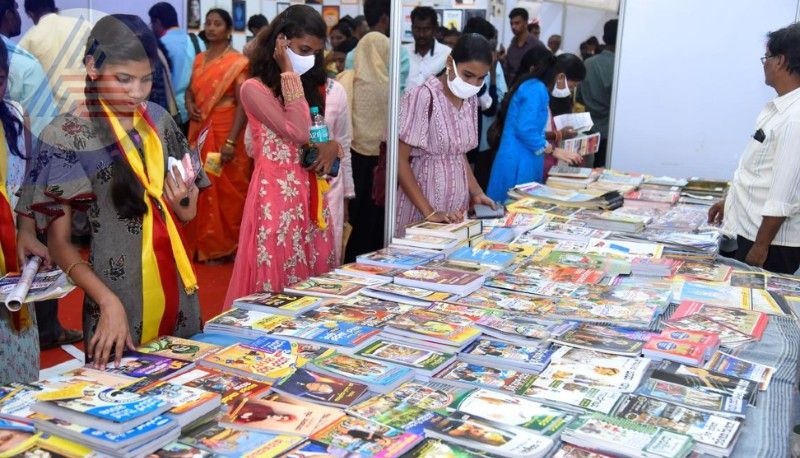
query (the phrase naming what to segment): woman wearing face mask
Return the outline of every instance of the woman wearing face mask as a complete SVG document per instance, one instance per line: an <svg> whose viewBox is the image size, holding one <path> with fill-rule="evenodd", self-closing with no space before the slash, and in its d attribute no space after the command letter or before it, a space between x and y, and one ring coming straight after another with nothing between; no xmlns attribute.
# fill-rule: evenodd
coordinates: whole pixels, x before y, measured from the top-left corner
<svg viewBox="0 0 800 458"><path fill-rule="evenodd" d="M430 78L422 85L407 92L403 98L400 111L398 179L400 189L397 210L396 235L402 236L409 224L422 220L441 222L456 222L462 220L466 211L474 204L494 205L477 183L467 161L466 153L477 146L477 96L492 65L492 50L486 38L476 34L465 34L459 39L447 60L444 74Z"/></svg>
<svg viewBox="0 0 800 458"><path fill-rule="evenodd" d="M319 13L309 6L293 5L276 17L265 32L260 33L251 64L253 78L247 80L242 86L241 98L247 117L254 152L255 168L247 195L239 240L239 248L225 302L229 306L234 299L258 291L282 291L284 287L313 275L324 273L334 267L334 242L326 208L319 209L324 197L320 193L318 176L326 175L343 148L336 142L317 144L320 157L306 170L301 166L302 145L308 142L311 124L310 107L315 106L325 112L325 77L322 55L326 34L326 26Z"/></svg>
<svg viewBox="0 0 800 458"><path fill-rule="evenodd" d="M252 169L252 162L244 151L243 129L246 119L239 99L240 87L247 77L248 61L242 54L232 49L230 40L233 29L232 19L227 11L214 8L207 13L204 28L208 41L208 49L195 58L190 86L186 93L186 106L191 118L188 136L191 145L196 146L201 132L208 128L208 134L200 151L213 186L199 196L198 211L203 216L186 226L186 234L190 256L200 261L225 260L236 252L243 207Z"/></svg>
<svg viewBox="0 0 800 458"><path fill-rule="evenodd" d="M198 186L205 187L209 182L198 165L199 160L169 113L157 105L146 102L152 86L153 70L152 64L157 57L157 38L139 17L130 15L110 15L99 20L88 37L85 60L87 72L85 104L73 113L60 115L42 132L38 145L38 158L20 197L17 212L35 219L37 227L46 231L51 258L84 293L83 324L87 357L100 369L110 360L120 361L123 351L162 335L188 337L200 331L201 320L196 278L179 232L179 225L194 219L197 209ZM92 229L89 262L84 261L79 250L71 244L71 213L78 210L86 212ZM179 167L168 168L169 158L187 161L185 172L190 175L197 168L197 179L181 179Z"/></svg>
<svg viewBox="0 0 800 458"><path fill-rule="evenodd" d="M557 73L556 58L545 46L537 46L525 54L520 65L520 69L531 69L526 73L520 73L509 94L504 100L493 129L498 129L502 132L498 150L492 169L487 192L490 197L497 200L505 200L508 190L521 183L544 181L544 154L551 154L557 159L573 164L579 163L581 159L579 155L554 147L546 142L545 131L549 117L549 94L553 90Z"/></svg>
<svg viewBox="0 0 800 458"><path fill-rule="evenodd" d="M564 140L576 137L577 133L572 126L566 126L559 130L555 127L554 117L572 112L573 92L577 86L585 77L586 71L582 60L573 54L565 53L556 57L557 72L554 88L551 92L549 108L550 112L545 133L546 140L555 148ZM543 180L547 180L551 168L558 163L557 156L562 154L554 149L554 154L545 155L544 160ZM582 157L576 165L584 165Z"/></svg>

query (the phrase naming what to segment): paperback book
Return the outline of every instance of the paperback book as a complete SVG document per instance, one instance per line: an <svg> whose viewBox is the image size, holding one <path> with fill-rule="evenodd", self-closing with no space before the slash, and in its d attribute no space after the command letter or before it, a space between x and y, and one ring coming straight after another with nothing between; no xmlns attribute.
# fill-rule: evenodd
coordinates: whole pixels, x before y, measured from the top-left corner
<svg viewBox="0 0 800 458"><path fill-rule="evenodd" d="M291 285L285 288L284 292L295 294L327 298L344 299L355 295L366 286L359 283L319 277L312 277Z"/></svg>
<svg viewBox="0 0 800 458"><path fill-rule="evenodd" d="M371 419L383 416L386 420L393 417L387 413L399 408L401 412L404 406L410 406L422 411L436 412L442 414L446 414L450 411L449 407L455 400L469 392L469 390L431 381L425 382L415 380L404 384L386 394L373 397L357 404L347 411L352 414L367 419Z"/></svg>
<svg viewBox="0 0 800 458"><path fill-rule="evenodd" d="M357 262L361 264L373 265L397 269L410 269L436 259L443 258L444 254L424 250L402 247L389 247L374 252L362 255L357 257Z"/></svg>
<svg viewBox="0 0 800 458"><path fill-rule="evenodd" d="M274 434L284 434L307 437L337 420L345 414L341 410L312 403L305 403L301 405L262 399L253 399L243 398L236 407L220 419L219 425L234 429L252 431Z"/></svg>
<svg viewBox="0 0 800 458"><path fill-rule="evenodd" d="M446 301L454 297L453 293L437 292L425 289L389 283L371 288L363 289L362 294L369 297L406 304L414 306L428 306L431 302Z"/></svg>
<svg viewBox="0 0 800 458"><path fill-rule="evenodd" d="M387 322L383 333L399 336L403 338L409 338L432 342L457 349L463 348L477 338L481 332L478 328L471 326L462 319L457 321L452 317L427 310L417 309L397 316Z"/></svg>
<svg viewBox="0 0 800 458"><path fill-rule="evenodd" d="M403 270L401 269L358 263L357 262L340 266L336 270L337 273L347 275L391 282L394 276Z"/></svg>
<svg viewBox="0 0 800 458"><path fill-rule="evenodd" d="M323 374L301 368L295 371L291 376L273 387L273 391L281 395L301 400L339 408L349 407L359 400L368 390L366 385L341 378Z"/></svg>
<svg viewBox="0 0 800 458"><path fill-rule="evenodd" d="M462 247L449 255L448 258L450 261L475 265L486 266L495 269L502 269L507 267L513 263L515 259L515 255L511 253L505 252L466 247Z"/></svg>
<svg viewBox="0 0 800 458"><path fill-rule="evenodd" d="M312 440L328 445L328 452L336 456L357 456L365 458L394 458L399 457L411 449L423 439L422 435L403 431L368 420L350 416L345 416L312 436Z"/></svg>
<svg viewBox="0 0 800 458"><path fill-rule="evenodd" d="M165 415L173 419L182 427L187 425L219 408L221 404L221 396L216 393L165 381L151 382L144 378L143 381L127 388L126 391L132 391L145 396L162 400L172 406Z"/></svg>
<svg viewBox="0 0 800 458"><path fill-rule="evenodd" d="M137 348L140 353L149 354L185 361L195 362L208 354L219 350L220 346L171 336L163 336Z"/></svg>
<svg viewBox="0 0 800 458"><path fill-rule="evenodd" d="M394 277L394 283L398 285L407 286L460 295L465 295L470 293L481 287L485 277L478 275L460 271L436 268L430 268L426 266L420 266L413 269L406 270Z"/></svg>
<svg viewBox="0 0 800 458"><path fill-rule="evenodd" d="M537 378L536 374L515 369L504 369L483 365L474 364L458 360L434 376L433 380L461 388L486 388L519 395L523 395L533 385Z"/></svg>
<svg viewBox="0 0 800 458"><path fill-rule="evenodd" d="M559 379L550 379L546 387L532 386L523 393L524 397L577 412L591 411L606 414L611 413L623 395L618 391L597 388L581 384L565 382Z"/></svg>
<svg viewBox="0 0 800 458"><path fill-rule="evenodd" d="M291 316L295 316L304 312L313 309L323 301L318 297L285 293L263 292L253 294L237 299L233 303L233 307L241 309Z"/></svg>
<svg viewBox="0 0 800 458"><path fill-rule="evenodd" d="M551 337L550 341L559 345L580 348L605 353L626 356L638 356L641 352L644 342L630 338L625 333L617 331L613 328L607 326L603 326L585 323L581 323L579 326L558 336Z"/></svg>
<svg viewBox="0 0 800 458"><path fill-rule="evenodd" d="M710 371L747 380L758 383L760 391L765 391L769 385L775 370L775 368L733 356L725 352L717 351L706 364L704 368Z"/></svg>
<svg viewBox="0 0 800 458"><path fill-rule="evenodd" d="M289 435L277 435L247 430L236 430L222 426L214 422L210 422L199 426L184 434L181 438L181 442L187 445L193 446L212 453L214 457L237 458L269 458L276 457L298 445L304 440L300 437Z"/></svg>
<svg viewBox="0 0 800 458"><path fill-rule="evenodd" d="M381 393L389 392L414 376L413 369L394 364L335 352L331 352L315 359L308 365L314 370L324 374L340 377L366 385L370 391Z"/></svg>
<svg viewBox="0 0 800 458"><path fill-rule="evenodd" d="M396 364L410 368L419 374L430 375L440 370L456 357L454 353L446 353L426 348L422 346L380 339L355 353L358 356Z"/></svg>
<svg viewBox="0 0 800 458"><path fill-rule="evenodd" d="M655 426L639 424L622 418L593 414L580 417L567 426L562 435L562 440L573 445L591 448L602 452L627 456L646 457L682 458L689 455L694 445L694 441L690 436L666 430Z"/></svg>
<svg viewBox="0 0 800 458"><path fill-rule="evenodd" d="M632 392L638 387L646 372L650 362L647 358L634 358L605 354L583 349L567 347L562 347L552 355L550 363L535 382L536 386L546 388L552 380L560 380L566 383L573 383L625 392Z"/></svg>
<svg viewBox="0 0 800 458"><path fill-rule="evenodd" d="M109 363L105 370L110 373L119 374L135 378L146 377L152 379L160 379L172 375L184 372L192 368L195 364L190 362L136 351L126 350L124 353L118 366L113 363Z"/></svg>
<svg viewBox="0 0 800 458"><path fill-rule="evenodd" d="M555 349L551 348L549 344L541 342L530 342L525 345L519 345L499 340L481 337L460 354L459 358L464 361L478 365L485 365L493 367L500 367L515 368L539 373L547 366Z"/></svg>
<svg viewBox="0 0 800 458"><path fill-rule="evenodd" d="M200 366L230 373L264 382L274 382L290 375L294 370L305 362L299 351L297 343L276 339L269 338L269 341L263 341L258 345L235 344L228 347L199 361Z"/></svg>
<svg viewBox="0 0 800 458"><path fill-rule="evenodd" d="M261 382L227 372L225 373L203 368L196 368L185 373L166 379L171 383L202 390L220 395L223 409L228 409L236 403L239 397L259 398L267 393L270 387L268 383Z"/></svg>

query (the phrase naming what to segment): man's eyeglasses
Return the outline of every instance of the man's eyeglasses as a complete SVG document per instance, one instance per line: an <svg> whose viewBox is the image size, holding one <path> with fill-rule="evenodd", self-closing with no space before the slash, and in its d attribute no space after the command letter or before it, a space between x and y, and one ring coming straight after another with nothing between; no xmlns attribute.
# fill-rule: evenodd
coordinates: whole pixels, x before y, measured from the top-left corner
<svg viewBox="0 0 800 458"><path fill-rule="evenodd" d="M771 58L776 57L775 55L766 55L762 57L761 56L760 60L762 64L763 66L767 60Z"/></svg>

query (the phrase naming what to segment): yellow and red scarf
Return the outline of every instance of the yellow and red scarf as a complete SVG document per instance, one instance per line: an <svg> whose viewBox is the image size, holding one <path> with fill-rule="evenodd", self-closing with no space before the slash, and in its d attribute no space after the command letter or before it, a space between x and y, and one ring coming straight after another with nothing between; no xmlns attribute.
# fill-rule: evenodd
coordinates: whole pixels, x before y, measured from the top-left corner
<svg viewBox="0 0 800 458"><path fill-rule="evenodd" d="M16 252L16 238L15 221L13 215L13 210L8 194L6 179L8 175L8 157L10 153L4 129L0 123L0 276L12 272L17 272L19 269ZM31 323L28 306L24 305L18 312L10 312L12 320L12 326L15 331L25 330Z"/></svg>
<svg viewBox="0 0 800 458"><path fill-rule="evenodd" d="M147 209L143 216L142 229L143 328L141 340L145 342L173 332L179 307L179 293L175 271L176 266L186 292L192 295L198 288L196 278L171 211L162 196L166 170L162 145L156 129L147 113L141 106L134 111L133 124L142 141L143 155L140 155L133 141L107 105L103 101L99 102L112 129L119 150L144 188L144 199Z"/></svg>

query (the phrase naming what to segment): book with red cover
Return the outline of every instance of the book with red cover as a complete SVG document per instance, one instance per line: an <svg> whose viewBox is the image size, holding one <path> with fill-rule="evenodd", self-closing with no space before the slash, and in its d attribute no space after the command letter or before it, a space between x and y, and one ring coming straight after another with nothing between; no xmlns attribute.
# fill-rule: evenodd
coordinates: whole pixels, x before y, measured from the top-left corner
<svg viewBox="0 0 800 458"><path fill-rule="evenodd" d="M678 362L685 364L697 366L702 365L705 360L707 346L703 345L679 342L661 336L657 336L650 339L643 348L643 355L654 360L660 360L665 359Z"/></svg>
<svg viewBox="0 0 800 458"><path fill-rule="evenodd" d="M394 283L401 285L427 289L435 291L452 293L453 294L466 295L472 293L483 285L484 277L476 274L461 271L439 268L421 266L410 270L405 271L394 277Z"/></svg>

